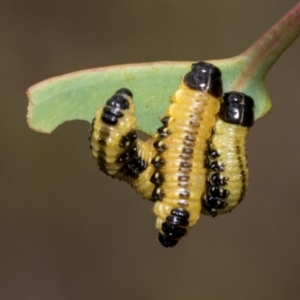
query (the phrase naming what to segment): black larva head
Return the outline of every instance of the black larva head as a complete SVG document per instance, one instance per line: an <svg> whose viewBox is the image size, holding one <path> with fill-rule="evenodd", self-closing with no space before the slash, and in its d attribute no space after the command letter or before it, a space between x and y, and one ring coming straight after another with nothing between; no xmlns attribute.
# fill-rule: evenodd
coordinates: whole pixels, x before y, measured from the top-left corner
<svg viewBox="0 0 300 300"><path fill-rule="evenodd" d="M192 89L208 92L217 98L221 97L223 92L222 87L221 72L218 68L211 64L206 62L201 61L197 63L192 64L191 71L186 74L184 78L184 83Z"/></svg>
<svg viewBox="0 0 300 300"><path fill-rule="evenodd" d="M247 127L251 127L254 122L254 102L251 97L239 92L229 92L224 94L219 113L219 117L225 122L239 125Z"/></svg>
<svg viewBox="0 0 300 300"><path fill-rule="evenodd" d="M118 92L117 90L115 94L124 94L132 98L133 96L132 92L128 89L126 88L122 88L118 90Z"/></svg>
<svg viewBox="0 0 300 300"><path fill-rule="evenodd" d="M132 98L133 96L132 92L129 89L125 88L121 88L123 89L119 89L106 103L106 105L122 109L128 109L129 107L129 102L126 98L126 96Z"/></svg>

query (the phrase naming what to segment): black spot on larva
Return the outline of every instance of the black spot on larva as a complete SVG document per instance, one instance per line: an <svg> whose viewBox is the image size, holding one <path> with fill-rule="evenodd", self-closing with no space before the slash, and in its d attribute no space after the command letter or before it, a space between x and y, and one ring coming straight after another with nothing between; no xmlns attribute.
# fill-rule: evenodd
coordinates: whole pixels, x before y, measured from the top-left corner
<svg viewBox="0 0 300 300"><path fill-rule="evenodd" d="M182 149L182 153L188 154L192 154L193 153L193 149L189 147L183 147Z"/></svg>
<svg viewBox="0 0 300 300"><path fill-rule="evenodd" d="M209 168L213 170L213 171L220 172L224 171L225 169L224 165L222 163L221 165L217 162L219 161L214 161L209 164Z"/></svg>
<svg viewBox="0 0 300 300"><path fill-rule="evenodd" d="M219 155L217 151L218 150L212 149L214 150L209 150L208 153L211 157L215 159L215 158L219 157Z"/></svg>
<svg viewBox="0 0 300 300"><path fill-rule="evenodd" d="M158 172L155 172L151 177L150 181L157 187L161 186L163 182L163 175Z"/></svg>
<svg viewBox="0 0 300 300"><path fill-rule="evenodd" d="M178 177L178 181L188 181L189 180L189 176L185 175L179 175Z"/></svg>
<svg viewBox="0 0 300 300"><path fill-rule="evenodd" d="M161 122L166 126L167 125L170 118L169 116L165 116L165 117L161 119Z"/></svg>
<svg viewBox="0 0 300 300"><path fill-rule="evenodd" d="M101 129L99 133L98 143L103 146L107 145L106 144L106 142L110 134L110 132L103 129Z"/></svg>
<svg viewBox="0 0 300 300"><path fill-rule="evenodd" d="M135 141L137 139L137 135L136 130L133 130L129 132L126 136L122 136L122 137L119 144L120 147L128 147L132 145Z"/></svg>
<svg viewBox="0 0 300 300"><path fill-rule="evenodd" d="M170 133L167 127L163 126L161 128L160 126L157 130L157 131L159 134L161 138L167 137L169 134Z"/></svg>
<svg viewBox="0 0 300 300"><path fill-rule="evenodd" d="M185 84L192 89L199 90L204 92L208 92L218 98L223 94L222 87L221 72L218 68L211 64L202 61L192 65L191 71L185 75L184 80Z"/></svg>
<svg viewBox="0 0 300 300"><path fill-rule="evenodd" d="M194 141L186 140L184 140L183 143L185 146L191 147L195 146L195 145Z"/></svg>
<svg viewBox="0 0 300 300"><path fill-rule="evenodd" d="M226 199L229 195L229 191L225 189L220 188L222 187L215 186L211 186L209 190L209 195L214 198Z"/></svg>
<svg viewBox="0 0 300 300"><path fill-rule="evenodd" d="M151 201L156 202L154 201L161 200L162 200L163 196L163 192L160 187L156 187L153 191L152 194Z"/></svg>
<svg viewBox="0 0 300 300"><path fill-rule="evenodd" d="M129 161L122 167L120 171L126 176L131 177L136 179L147 167L147 163L145 161L138 157L135 157Z"/></svg>
<svg viewBox="0 0 300 300"><path fill-rule="evenodd" d="M191 134L186 134L188 135L184 135L186 136L184 137L186 141L189 141L194 142L196 140L195 136L194 136Z"/></svg>
<svg viewBox="0 0 300 300"><path fill-rule="evenodd" d="M188 161L183 161L181 162L180 163L180 167L185 168L189 168L193 165Z"/></svg>
<svg viewBox="0 0 300 300"><path fill-rule="evenodd" d="M212 174L211 174L210 178L211 182L215 184L216 185L223 186L227 184L228 178L226 177L220 177L222 176L218 173L214 173Z"/></svg>
<svg viewBox="0 0 300 300"><path fill-rule="evenodd" d="M200 126L199 122L194 121L190 121L189 124L191 127L200 127Z"/></svg>
<svg viewBox="0 0 300 300"><path fill-rule="evenodd" d="M145 162L142 158L138 156L138 153L136 145L135 145L120 155L117 160L118 163L123 163L123 165L120 169L120 172L124 174L126 176L133 178L138 178L138 177L147 167L147 162Z"/></svg>
<svg viewBox="0 0 300 300"><path fill-rule="evenodd" d="M190 194L190 193L188 189L181 189L179 192L179 196L184 199L185 199L189 198Z"/></svg>
<svg viewBox="0 0 300 300"><path fill-rule="evenodd" d="M132 156L133 155L135 154L136 148L131 148L121 154L119 156L117 159L117 163L123 163L129 160Z"/></svg>
<svg viewBox="0 0 300 300"><path fill-rule="evenodd" d="M178 242L177 240L167 237L167 236L160 233L159 232L158 239L161 245L167 248L174 247Z"/></svg>
<svg viewBox="0 0 300 300"><path fill-rule="evenodd" d="M106 144L106 139L105 139L100 136L98 139L98 143L103 146L107 145Z"/></svg>
<svg viewBox="0 0 300 300"><path fill-rule="evenodd" d="M158 152L161 153L165 150L167 149L167 147L163 142L162 140L157 140L159 141L156 141L153 145Z"/></svg>
<svg viewBox="0 0 300 300"><path fill-rule="evenodd" d="M194 130L185 130L185 133L190 136L191 136L192 139L195 140L195 137L198 133L198 131Z"/></svg>
<svg viewBox="0 0 300 300"><path fill-rule="evenodd" d="M226 208L227 204L224 200L222 200L219 198L213 197L209 195L203 198L202 203L203 208L204 208L209 211L212 216L215 217L218 215L217 210Z"/></svg>
<svg viewBox="0 0 300 300"><path fill-rule="evenodd" d="M183 153L179 155L180 158L185 159L192 159L193 157L193 155L191 154L187 154Z"/></svg>
<svg viewBox="0 0 300 300"><path fill-rule="evenodd" d="M164 161L160 156L156 156L155 158L154 156L154 160L153 158L151 162L153 164L155 168L159 168L164 165L165 162Z"/></svg>

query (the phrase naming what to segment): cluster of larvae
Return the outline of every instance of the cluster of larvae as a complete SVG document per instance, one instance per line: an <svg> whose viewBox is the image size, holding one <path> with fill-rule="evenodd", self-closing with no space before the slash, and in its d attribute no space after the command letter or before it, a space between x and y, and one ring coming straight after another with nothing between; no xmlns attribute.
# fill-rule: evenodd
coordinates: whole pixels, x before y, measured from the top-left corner
<svg viewBox="0 0 300 300"><path fill-rule="evenodd" d="M137 138L136 125L136 118L134 114L133 94L129 89L123 88L119 90L107 101L105 106L99 108L93 121L90 141L93 156L96 160L101 171L115 178L128 182L143 197L155 203L153 210L156 216L156 227L159 231L158 240L165 247L173 247L198 221L200 213L215 216L229 212L240 203L244 196L248 183L248 171L245 144L247 134L254 121L254 102L252 98L242 93L234 91L223 94L221 72L216 66L206 62L199 62L192 65L191 71L184 76L178 88L172 97L165 117L161 119L162 127L158 128L156 133L145 142Z"/></svg>

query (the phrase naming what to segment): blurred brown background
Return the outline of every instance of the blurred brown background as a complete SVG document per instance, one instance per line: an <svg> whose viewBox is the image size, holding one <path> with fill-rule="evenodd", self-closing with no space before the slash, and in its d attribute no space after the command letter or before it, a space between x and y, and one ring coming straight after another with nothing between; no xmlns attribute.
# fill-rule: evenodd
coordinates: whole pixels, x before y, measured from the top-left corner
<svg viewBox="0 0 300 300"><path fill-rule="evenodd" d="M300 39L283 55L268 76L267 83L274 107L269 115L257 123L251 132L248 142L248 151L251 174L249 191L243 203L231 214L214 219L203 216L198 224L178 246L170 250L163 249L156 240L157 235L151 210L152 204L142 199L127 185L111 179L100 173L90 155L88 144L89 123L79 122L66 123L49 136L29 130L25 119L27 104L25 92L29 86L50 77L83 69L126 63L172 60L192 60L225 58L239 54L260 36L297 2L292 0L214 1L190 0L181 1L169 0L42 0L1 0L0 5L0 46L1 156L0 247L0 300L54 299L58 300L97 299L209 299L273 299L300 299L300 222L299 135Z"/></svg>

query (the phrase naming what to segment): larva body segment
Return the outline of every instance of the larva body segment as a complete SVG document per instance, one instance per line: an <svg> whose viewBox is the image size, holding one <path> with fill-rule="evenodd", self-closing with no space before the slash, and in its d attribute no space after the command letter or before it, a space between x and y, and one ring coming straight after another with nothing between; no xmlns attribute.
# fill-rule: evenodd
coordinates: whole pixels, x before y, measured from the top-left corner
<svg viewBox="0 0 300 300"><path fill-rule="evenodd" d="M254 103L253 99L243 93L233 92L224 94L219 114L219 117L214 127L212 136L208 144L207 159L207 166L208 170L207 179L207 190L202 200L203 207L202 214L209 214L215 216L229 212L237 206L242 200L245 194L248 183L249 172L248 169L246 151L246 139L249 129L253 125L254 119Z"/></svg>
<svg viewBox="0 0 300 300"><path fill-rule="evenodd" d="M146 141L143 141L139 139L137 141L138 156L144 161L147 163L147 166L142 173L140 173L137 179L133 180L131 184L133 188L135 188L138 193L144 198L150 200L152 196L153 191L155 187L153 183L150 180L152 176L155 171L155 169L152 163L151 162L154 157L157 153L157 152L153 145L154 138L151 138Z"/></svg>
<svg viewBox="0 0 300 300"><path fill-rule="evenodd" d="M171 100L172 103L167 111L166 117L162 119L163 126L157 130L161 138L153 144L158 153L152 161L156 169L151 179L156 185L151 199L156 202L153 210L157 217L156 226L159 231L159 242L166 247L173 247L186 234L188 229L197 223L201 209L201 199L205 190L207 170L204 163L207 143L216 120L216 116L219 109L222 92L221 71L212 65L204 62L194 63L191 70L184 78ZM153 181L153 177L160 178L158 182Z"/></svg>
<svg viewBox="0 0 300 300"><path fill-rule="evenodd" d="M132 100L132 93L127 89L124 88L119 90L107 101L105 106L99 108L93 121L92 126L92 130L90 139L91 143L92 155L97 161L99 168L105 173L113 177L128 182L145 198L150 199L155 185L149 180L154 171L154 167L150 162L156 154L156 150L153 146L153 140L145 142L137 138L136 127L136 119L134 115L134 106Z"/></svg>

